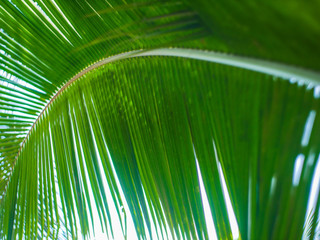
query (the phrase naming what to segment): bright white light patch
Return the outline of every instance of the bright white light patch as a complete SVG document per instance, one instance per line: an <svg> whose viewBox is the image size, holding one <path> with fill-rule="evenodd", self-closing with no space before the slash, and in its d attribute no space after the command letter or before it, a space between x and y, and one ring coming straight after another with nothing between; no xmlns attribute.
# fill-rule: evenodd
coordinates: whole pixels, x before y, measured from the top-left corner
<svg viewBox="0 0 320 240"><path fill-rule="evenodd" d="M270 189L270 195L271 197L274 193L276 188L277 179L274 175L271 180Z"/></svg>
<svg viewBox="0 0 320 240"><path fill-rule="evenodd" d="M233 208L231 202L230 198L226 184L221 166L220 161L218 164L219 173L223 190L224 196L224 197L226 204L228 215L231 227L232 235L233 235L233 239L238 239L239 237L239 230L237 222Z"/></svg>
<svg viewBox="0 0 320 240"><path fill-rule="evenodd" d="M316 114L316 111L313 110L311 111L310 112L306 122L302 139L301 143L301 147L302 146L304 147L308 145L311 134L311 133L313 126Z"/></svg>
<svg viewBox="0 0 320 240"><path fill-rule="evenodd" d="M298 186L300 180L301 172L302 170L305 157L303 154L299 154L296 159L295 161L293 177L292 182L293 186Z"/></svg>
<svg viewBox="0 0 320 240"><path fill-rule="evenodd" d="M317 98L315 99L320 98L320 86L316 86L314 89L314 98Z"/></svg>
<svg viewBox="0 0 320 240"><path fill-rule="evenodd" d="M316 157L314 152L310 152L308 157L307 160L307 166L309 166L309 167L313 165L315 158Z"/></svg>
<svg viewBox="0 0 320 240"><path fill-rule="evenodd" d="M204 186L200 169L196 155L194 149L194 155L195 157L197 170L199 183L202 202L204 210L205 219L208 232L208 239L212 239L217 240L217 236L215 227L213 219L211 214L211 210L209 204L206 192Z"/></svg>
<svg viewBox="0 0 320 240"><path fill-rule="evenodd" d="M239 233L239 229L235 215L231 202L227 187L224 175L222 169L221 164L218 157L216 146L214 141L213 140L213 145L216 159L218 167L219 174L220 180L224 195L224 199L226 204L228 215L229 220L233 239L238 239L240 234Z"/></svg>
<svg viewBox="0 0 320 240"><path fill-rule="evenodd" d="M302 239L306 240L309 239L308 234L306 231L307 228L308 230L308 226L306 226L308 223L308 217L315 211L316 203L318 199L320 183L320 156L319 154L312 181L311 189L309 197L307 210L305 218L304 229L305 229L303 235Z"/></svg>

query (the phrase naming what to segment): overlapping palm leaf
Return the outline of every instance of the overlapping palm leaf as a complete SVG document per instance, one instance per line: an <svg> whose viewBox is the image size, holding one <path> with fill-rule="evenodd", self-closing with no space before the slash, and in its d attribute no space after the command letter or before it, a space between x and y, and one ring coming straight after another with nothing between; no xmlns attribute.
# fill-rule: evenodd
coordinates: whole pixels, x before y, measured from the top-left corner
<svg viewBox="0 0 320 240"><path fill-rule="evenodd" d="M124 200L128 205L130 211L124 214L132 216L137 235L143 239L155 231L160 238L207 239L214 229L207 229L199 182L198 163L208 197L218 239L293 239L318 235L317 225L319 202L316 190L320 135L318 74L320 50L317 40L320 35L318 14L314 10L320 3L314 0L313 7L303 5L300 1L258 3L247 1L241 4L231 1L154 1L31 1L4 1L0 3L0 72L0 141L1 175L0 184L1 238L71 238L88 237L93 227L93 208L97 208L101 225L113 237L113 217L110 213L110 205L115 205L124 236L126 235L126 218L123 214ZM125 57L88 71L80 71L102 59L131 50L148 50L162 47L193 48L259 58L277 62L294 66L297 72L306 72L313 76L312 82L297 78L285 79L272 75L230 66L183 57L148 56ZM231 202L238 226L231 223L226 188L230 196ZM106 186L110 189L111 198L107 197Z"/></svg>

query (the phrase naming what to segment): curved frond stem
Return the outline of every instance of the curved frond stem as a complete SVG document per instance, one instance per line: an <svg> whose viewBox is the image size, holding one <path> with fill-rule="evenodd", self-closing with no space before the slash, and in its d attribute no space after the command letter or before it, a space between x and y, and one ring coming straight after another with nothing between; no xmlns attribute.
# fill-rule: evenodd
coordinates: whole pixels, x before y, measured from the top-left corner
<svg viewBox="0 0 320 240"><path fill-rule="evenodd" d="M195 49L173 48L158 48L160 49L142 50L136 50L123 53L106 58L95 63L78 73L59 89L45 106L26 135L22 143L13 163L13 169L25 143L33 129L41 117L54 100L67 88L74 82L90 71L106 64L117 61L130 58L153 56L158 56L177 57L193 59L217 63L245 69L270 75L294 82L297 81L307 85L316 86L320 84L320 73L306 69L296 67L281 63L247 57L209 51ZM5 196L8 184L11 180L9 179L3 193ZM10 179L13 173L9 177Z"/></svg>

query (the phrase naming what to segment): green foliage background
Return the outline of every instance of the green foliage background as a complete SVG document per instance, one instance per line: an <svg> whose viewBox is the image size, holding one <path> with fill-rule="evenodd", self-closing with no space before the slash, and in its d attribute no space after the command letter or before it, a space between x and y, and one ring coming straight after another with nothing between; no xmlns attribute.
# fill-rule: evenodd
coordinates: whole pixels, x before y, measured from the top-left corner
<svg viewBox="0 0 320 240"><path fill-rule="evenodd" d="M110 229L112 225L102 179L106 177L119 218L124 223L121 213L123 203L116 180L117 175L126 198L139 238L145 239L154 223L158 222L165 229L157 234L166 239L168 234L182 231L188 239L208 239L208 230L205 222L196 164L198 160L216 228L218 239L233 239L219 170L220 163L225 178L242 239L313 239L318 237L317 221L320 202L317 195L314 210L309 214L307 210L312 181L318 161L320 136L319 103L320 36L319 1L241 1L119 1L52 0L26 1L3 0L0 4L0 167L0 239L87 238L92 224L92 205L98 208L101 225ZM103 59L132 50L150 50L158 48L177 48L202 50L265 60L279 66L292 66L296 73L306 72L315 76L312 82L300 79L300 75L290 79L212 62L176 56L138 56L114 61L88 71L82 71ZM299 185L292 184L296 158L299 154L304 156ZM310 114L315 114L310 137L307 144L302 144ZM93 191L94 199L89 200L89 188ZM154 208L152 214L148 214L147 208ZM123 232L126 236L126 225L122 224Z"/></svg>

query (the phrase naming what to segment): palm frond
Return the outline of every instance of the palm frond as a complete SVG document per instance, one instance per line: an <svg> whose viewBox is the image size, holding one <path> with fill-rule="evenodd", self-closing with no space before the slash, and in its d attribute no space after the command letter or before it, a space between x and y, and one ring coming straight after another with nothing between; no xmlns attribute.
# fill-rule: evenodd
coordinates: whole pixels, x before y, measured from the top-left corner
<svg viewBox="0 0 320 240"><path fill-rule="evenodd" d="M320 6L318 1L314 1L312 6L297 0L290 2L270 2L198 1L73 1L55 0L23 1L5 0L0 3L0 209L0 239L56 239L90 237L99 227L111 238L115 237L115 223L121 227L122 237L129 237L127 230L128 219L132 219L138 238L207 239L214 233L218 239L291 239L317 237L319 213L319 144L320 140L319 101L319 62L320 50L317 40L320 36L318 13L313 10ZM203 191L207 196L215 230L208 228L204 206Z"/></svg>

